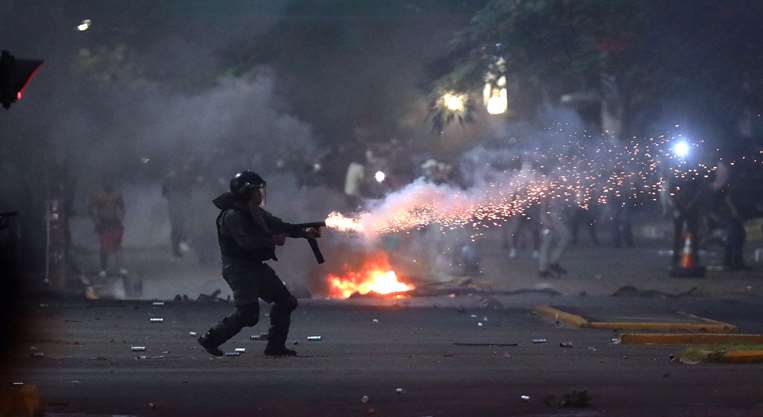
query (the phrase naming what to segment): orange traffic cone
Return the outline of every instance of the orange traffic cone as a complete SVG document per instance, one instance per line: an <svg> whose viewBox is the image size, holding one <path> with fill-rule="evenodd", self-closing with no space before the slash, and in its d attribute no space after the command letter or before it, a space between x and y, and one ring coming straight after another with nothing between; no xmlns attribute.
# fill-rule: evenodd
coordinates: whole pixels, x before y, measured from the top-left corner
<svg viewBox="0 0 763 417"><path fill-rule="evenodd" d="M693 244L694 246L693 235L690 233L684 233L684 244L680 256L679 263L672 268L670 274L673 277L704 277L706 271L704 267L698 265L698 263L693 253Z"/></svg>
<svg viewBox="0 0 763 417"><path fill-rule="evenodd" d="M696 266L696 263L693 255L692 254L692 247L693 241L691 233L685 233L684 244L681 254L680 261L680 266L687 269Z"/></svg>

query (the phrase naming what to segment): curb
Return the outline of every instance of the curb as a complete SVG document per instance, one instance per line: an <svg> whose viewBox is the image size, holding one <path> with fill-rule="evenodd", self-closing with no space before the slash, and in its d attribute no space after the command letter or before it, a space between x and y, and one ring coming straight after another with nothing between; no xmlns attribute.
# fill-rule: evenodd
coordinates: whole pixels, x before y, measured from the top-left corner
<svg viewBox="0 0 763 417"><path fill-rule="evenodd" d="M755 351L727 351L720 357L719 361L723 363L733 363L737 364L754 363L763 363L763 351L759 350Z"/></svg>
<svg viewBox="0 0 763 417"><path fill-rule="evenodd" d="M590 323L588 320L581 316L566 312L547 305L533 307L533 311L540 315L552 318L572 326L581 327L587 327Z"/></svg>
<svg viewBox="0 0 763 417"><path fill-rule="evenodd" d="M592 322L582 316L567 312L547 305L533 307L533 311L540 315L552 318L556 320L575 327L600 329L623 330L648 330L673 331L696 331L710 333L732 333L736 331L737 327L731 324L684 313L679 313L701 321L703 323L659 322Z"/></svg>
<svg viewBox="0 0 763 417"><path fill-rule="evenodd" d="M710 333L732 333L736 331L736 326L725 323L721 324L711 323L691 323L669 322L590 322L588 327L600 329L627 330L650 330L673 331L696 331Z"/></svg>
<svg viewBox="0 0 763 417"><path fill-rule="evenodd" d="M763 344L763 335L753 334L732 334L692 333L630 333L626 334L621 334L620 339L622 344L663 344L661 345L676 344L688 345L695 344L703 345L731 343Z"/></svg>

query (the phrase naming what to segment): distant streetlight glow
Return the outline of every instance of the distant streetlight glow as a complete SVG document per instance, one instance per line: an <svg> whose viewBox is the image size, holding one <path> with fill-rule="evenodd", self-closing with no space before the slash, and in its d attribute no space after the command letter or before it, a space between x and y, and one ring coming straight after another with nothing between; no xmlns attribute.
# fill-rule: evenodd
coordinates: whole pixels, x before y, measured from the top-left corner
<svg viewBox="0 0 763 417"><path fill-rule="evenodd" d="M382 171L377 171L374 176L375 180L379 183L380 183L384 182L386 178L386 174Z"/></svg>
<svg viewBox="0 0 763 417"><path fill-rule="evenodd" d="M79 31L85 31L89 29L92 23L93 22L89 19L85 19L75 28Z"/></svg>
<svg viewBox="0 0 763 417"><path fill-rule="evenodd" d="M448 92L450 93L445 93L442 97L442 101L445 107L449 110L455 112L463 112L465 109L465 103L466 99L465 95L457 94Z"/></svg>
<svg viewBox="0 0 763 417"><path fill-rule="evenodd" d="M492 115L498 115L506 113L508 106L508 94L507 89L505 86L505 77L501 77L498 83L498 87L494 86L489 82L486 83L483 91L483 99L488 113Z"/></svg>
<svg viewBox="0 0 763 417"><path fill-rule="evenodd" d="M690 151L690 147L689 143L685 140L681 140L673 145L673 154L677 157L681 159L685 159L689 155Z"/></svg>

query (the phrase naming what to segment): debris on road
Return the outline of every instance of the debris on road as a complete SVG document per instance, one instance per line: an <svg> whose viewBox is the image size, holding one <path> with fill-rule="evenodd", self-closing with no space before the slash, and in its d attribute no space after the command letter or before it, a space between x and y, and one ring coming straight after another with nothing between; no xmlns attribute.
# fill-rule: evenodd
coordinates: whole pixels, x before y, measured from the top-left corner
<svg viewBox="0 0 763 417"><path fill-rule="evenodd" d="M370 400L369 396L365 395L364 394L361 398L361 403L365 404L369 402Z"/></svg>
<svg viewBox="0 0 763 417"><path fill-rule="evenodd" d="M131 346L131 351L135 352L139 352L146 351L146 347L144 346Z"/></svg>
<svg viewBox="0 0 763 417"><path fill-rule="evenodd" d="M547 343L547 339L543 338L535 338L537 339L532 339L532 343L535 344L543 344Z"/></svg>
<svg viewBox="0 0 763 417"><path fill-rule="evenodd" d="M267 341L268 339L268 334L266 333L261 333L257 335L250 335L250 340L259 341Z"/></svg>
<svg viewBox="0 0 763 417"><path fill-rule="evenodd" d="M621 344L621 339L618 337L612 337L610 340L611 343L614 344Z"/></svg>
<svg viewBox="0 0 763 417"><path fill-rule="evenodd" d="M529 402L531 398L529 395L522 395L520 396L521 400L522 400L526 402Z"/></svg>
<svg viewBox="0 0 763 417"><path fill-rule="evenodd" d="M489 342L483 343L475 343L457 342L452 343L457 346L468 346L491 347L501 347L514 346L518 346L518 343L493 343Z"/></svg>
<svg viewBox="0 0 763 417"><path fill-rule="evenodd" d="M619 288L610 295L614 297L637 297L668 298L677 298L695 295L699 289L698 287L693 287L684 292L674 294L656 290L643 290L631 285L627 285Z"/></svg>
<svg viewBox="0 0 763 417"><path fill-rule="evenodd" d="M401 394L401 395L405 393L405 390L403 388L399 387L395 389L395 391L397 394Z"/></svg>
<svg viewBox="0 0 763 417"><path fill-rule="evenodd" d="M232 351L234 352L225 352L224 356L229 357L236 357L241 355L241 352L237 351Z"/></svg>
<svg viewBox="0 0 763 417"><path fill-rule="evenodd" d="M34 352L30 352L30 356L36 358L44 358L45 356L45 354L43 352L39 351L32 351Z"/></svg>
<svg viewBox="0 0 763 417"><path fill-rule="evenodd" d="M153 317L148 320L152 323L162 323L164 322L164 318L154 317Z"/></svg>
<svg viewBox="0 0 763 417"><path fill-rule="evenodd" d="M212 292L213 293L207 294L201 294L197 297L196 302L217 302L222 301L224 300L218 297L221 292L221 289L217 289Z"/></svg>
<svg viewBox="0 0 763 417"><path fill-rule="evenodd" d="M152 306L163 306L166 304L162 301L154 301L153 303L152 301Z"/></svg>
<svg viewBox="0 0 763 417"><path fill-rule="evenodd" d="M322 336L307 336L307 340L310 341L322 341Z"/></svg>
<svg viewBox="0 0 763 417"><path fill-rule="evenodd" d="M375 318L373 318L372 321L372 323L377 324L375 323L379 323L379 319Z"/></svg>
<svg viewBox="0 0 763 417"><path fill-rule="evenodd" d="M238 347L234 349L234 352L243 353L247 352L246 351L246 348L242 347Z"/></svg>
<svg viewBox="0 0 763 417"><path fill-rule="evenodd" d="M483 323L482 322L478 322L477 325L479 327L483 327Z"/></svg>
<svg viewBox="0 0 763 417"><path fill-rule="evenodd" d="M557 397L554 395L550 395L543 400L543 403L550 406L569 408L582 408L590 406L592 398L591 397L586 390L579 391L575 390L563 395L562 398L557 401Z"/></svg>
<svg viewBox="0 0 763 417"><path fill-rule="evenodd" d="M197 332L193 331L189 331L189 336L197 336Z"/></svg>
<svg viewBox="0 0 763 417"><path fill-rule="evenodd" d="M590 405L592 399L587 390L579 391L574 390L569 393L564 395L564 397L560 403L561 407L572 407L581 408L586 407Z"/></svg>
<svg viewBox="0 0 763 417"><path fill-rule="evenodd" d="M560 347L567 348L571 348L573 347L573 343L569 341L564 341L559 343Z"/></svg>

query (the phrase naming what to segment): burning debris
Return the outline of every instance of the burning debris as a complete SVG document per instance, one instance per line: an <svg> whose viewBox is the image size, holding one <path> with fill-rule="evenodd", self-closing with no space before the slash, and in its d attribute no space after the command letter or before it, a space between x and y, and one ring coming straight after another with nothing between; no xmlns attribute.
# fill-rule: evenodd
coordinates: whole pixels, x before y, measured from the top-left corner
<svg viewBox="0 0 763 417"><path fill-rule="evenodd" d="M387 255L383 251L378 251L366 258L357 270L346 264L343 266L344 272L340 274L330 273L327 277L330 298L341 299L347 299L354 295L369 295L398 296L415 289L414 285L404 282L390 265Z"/></svg>

